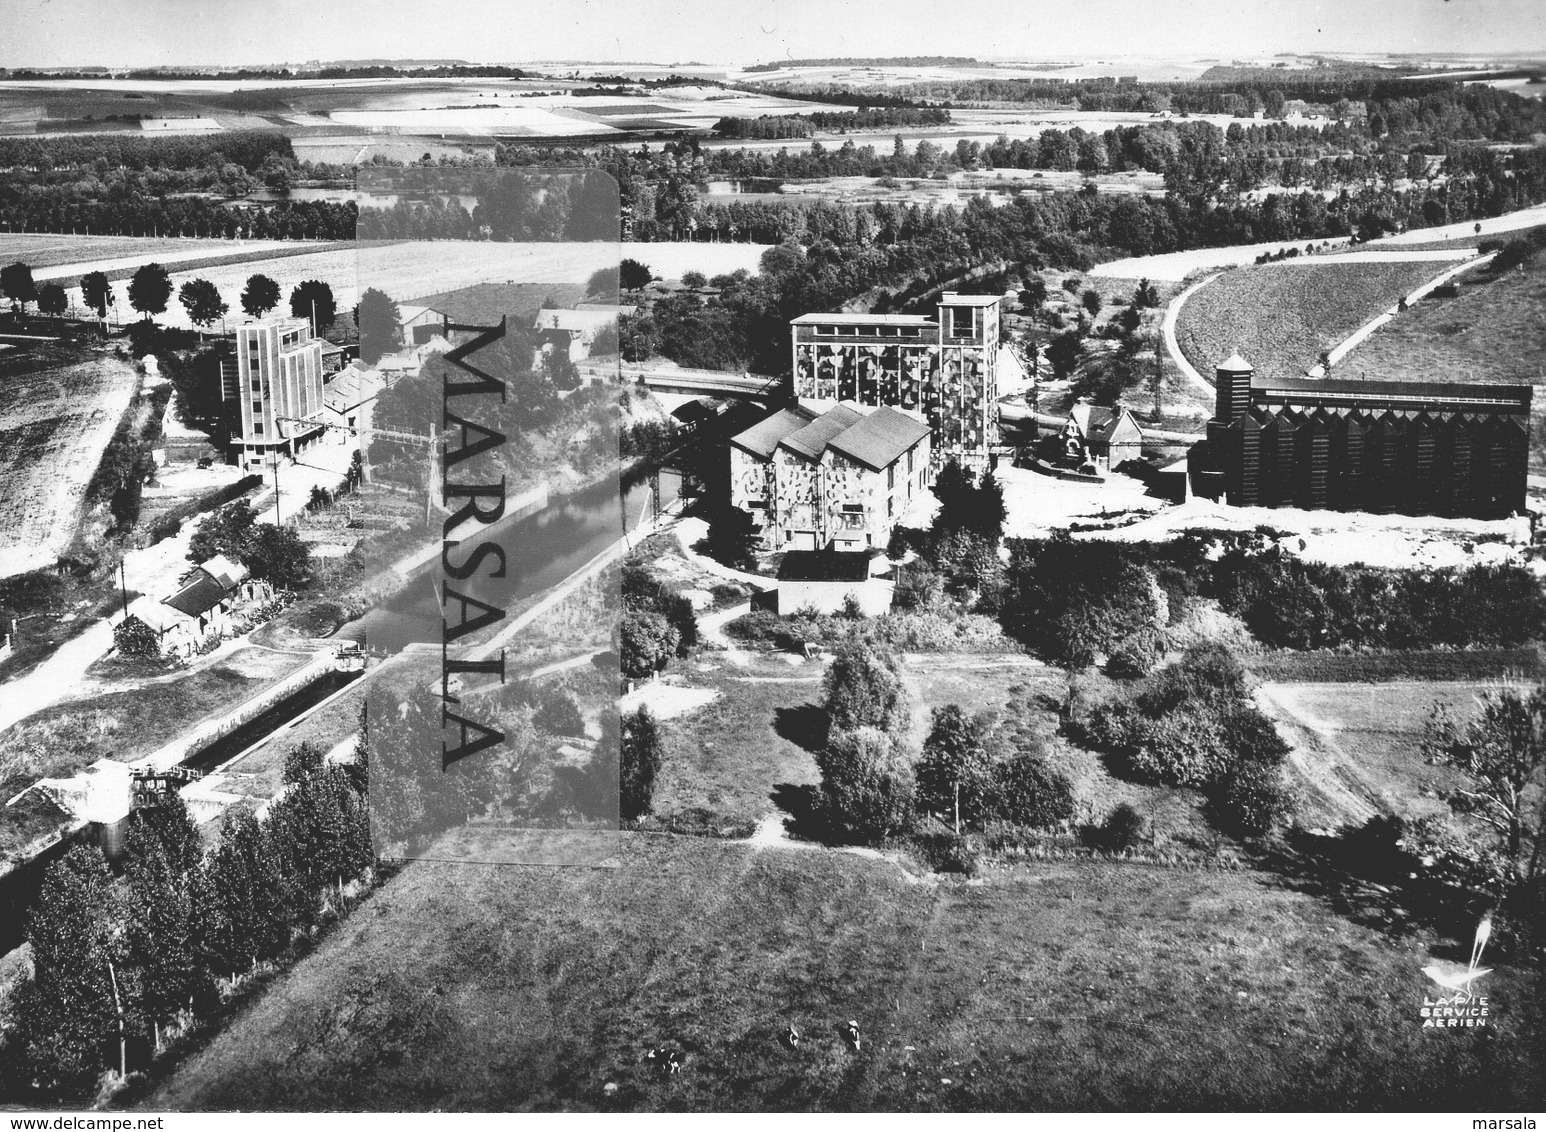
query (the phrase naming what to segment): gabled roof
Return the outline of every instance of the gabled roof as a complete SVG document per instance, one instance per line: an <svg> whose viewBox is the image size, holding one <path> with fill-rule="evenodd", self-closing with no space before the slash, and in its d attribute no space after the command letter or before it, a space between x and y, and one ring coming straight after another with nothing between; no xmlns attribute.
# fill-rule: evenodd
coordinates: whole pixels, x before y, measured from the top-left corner
<svg viewBox="0 0 1546 1132"><path fill-rule="evenodd" d="M216 555L199 565L198 569L204 572L228 589L233 588L247 576L248 571L244 565L233 562L223 555Z"/></svg>
<svg viewBox="0 0 1546 1132"><path fill-rule="evenodd" d="M823 581L861 583L869 579L869 554L862 552L793 550L785 553L778 569L778 580L782 582L793 581L819 582Z"/></svg>
<svg viewBox="0 0 1546 1132"><path fill-rule="evenodd" d="M812 411L801 408L786 408L778 411L730 439L729 443L763 459L770 458L780 441L807 425L816 416Z"/></svg>
<svg viewBox="0 0 1546 1132"><path fill-rule="evenodd" d="M837 405L797 431L785 436L778 444L812 460L818 460L832 439L862 419L862 415L854 409L844 405Z"/></svg>
<svg viewBox="0 0 1546 1132"><path fill-rule="evenodd" d="M828 447L876 471L886 468L930 433L929 426L894 408L888 406L877 409L833 438Z"/></svg>
<svg viewBox="0 0 1546 1132"><path fill-rule="evenodd" d="M1235 353L1215 367L1218 372L1239 373L1254 373L1254 367L1244 360L1239 353Z"/></svg>
<svg viewBox="0 0 1546 1132"><path fill-rule="evenodd" d="M203 571L197 571L177 592L163 600L163 604L191 617L199 617L218 605L225 597L228 591L219 581Z"/></svg>

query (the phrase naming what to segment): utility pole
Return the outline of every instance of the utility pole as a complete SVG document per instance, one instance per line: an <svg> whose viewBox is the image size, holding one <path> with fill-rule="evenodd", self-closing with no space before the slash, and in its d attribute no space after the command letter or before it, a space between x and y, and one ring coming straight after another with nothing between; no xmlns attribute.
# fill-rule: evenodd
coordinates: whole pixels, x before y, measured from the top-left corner
<svg viewBox="0 0 1546 1132"><path fill-rule="evenodd" d="M280 456L276 453L272 458L272 466L274 478L275 496L276 527L281 524L280 502L281 504L279 477Z"/></svg>
<svg viewBox="0 0 1546 1132"><path fill-rule="evenodd" d="M114 968L111 960L107 961L117 1017L119 1041L120 1059L119 1076L120 1080L126 1079L126 1040L124 1014Z"/></svg>

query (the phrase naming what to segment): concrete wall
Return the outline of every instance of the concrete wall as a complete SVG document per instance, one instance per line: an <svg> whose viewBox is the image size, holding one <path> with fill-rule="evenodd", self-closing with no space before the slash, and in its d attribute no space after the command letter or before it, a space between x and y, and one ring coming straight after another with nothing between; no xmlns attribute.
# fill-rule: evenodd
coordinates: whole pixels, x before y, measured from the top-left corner
<svg viewBox="0 0 1546 1132"><path fill-rule="evenodd" d="M786 616L807 608L814 608L818 613L833 614L841 612L846 597L851 594L857 597L862 611L866 616L878 616L889 611L892 597L892 587L872 578L865 582L805 582L783 581L778 583L776 594L777 613Z"/></svg>

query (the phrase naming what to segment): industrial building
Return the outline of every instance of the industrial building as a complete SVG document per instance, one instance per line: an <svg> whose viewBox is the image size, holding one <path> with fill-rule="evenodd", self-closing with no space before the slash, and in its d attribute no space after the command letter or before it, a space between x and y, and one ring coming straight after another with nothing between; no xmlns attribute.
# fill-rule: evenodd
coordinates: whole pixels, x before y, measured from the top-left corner
<svg viewBox="0 0 1546 1132"><path fill-rule="evenodd" d="M932 483L929 428L919 418L891 407L870 409L838 404L820 415L805 407L782 409L730 440L731 502L751 514L767 545L774 549L858 551L887 545L893 528L914 497Z"/></svg>
<svg viewBox="0 0 1546 1132"><path fill-rule="evenodd" d="M245 322L236 328L236 364L222 366L222 399L234 404L232 450L236 460L245 466L258 466L275 455L294 456L321 438L324 408L321 340L312 336L309 321L303 318L276 318Z"/></svg>
<svg viewBox="0 0 1546 1132"><path fill-rule="evenodd" d="M933 457L940 462L953 456L966 465L986 465L990 450L999 444L998 361L1000 346L999 296L943 294L938 301L938 315L811 313L791 320L794 393L797 402L819 411L844 402L866 407L890 407L921 414L930 426Z"/></svg>
<svg viewBox="0 0 1546 1132"><path fill-rule="evenodd" d="M1323 379L1270 379L1257 376L1250 364L1236 354L1216 368L1216 410L1204 443L1192 449L1189 459L1195 491L1240 506L1319 508L1493 519L1525 512L1532 389L1528 386Z"/></svg>

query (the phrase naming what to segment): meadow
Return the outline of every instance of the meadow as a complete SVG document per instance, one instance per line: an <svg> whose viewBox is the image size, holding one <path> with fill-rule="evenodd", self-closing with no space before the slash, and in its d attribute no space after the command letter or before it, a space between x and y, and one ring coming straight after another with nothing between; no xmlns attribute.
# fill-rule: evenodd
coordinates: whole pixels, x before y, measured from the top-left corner
<svg viewBox="0 0 1546 1132"><path fill-rule="evenodd" d="M139 1100L147 1110L717 1111L1279 1109L1292 1111L1508 1108L1539 1103L1540 1076L1531 1070L1532 980L1508 966L1487 977L1497 1012L1494 1030L1422 1030L1423 965L1458 949L1427 934L1389 935L1335 915L1318 896L1266 874L1081 861L1002 869L971 885L921 875L895 861L834 850L771 848L692 838L623 834L618 868L508 867L418 861L407 865L315 950ZM644 1056L662 1043L680 1050L681 1072L667 1075ZM862 1028L858 1052L840 1033L849 1018ZM791 1025L803 1035L797 1049L780 1040Z"/></svg>
<svg viewBox="0 0 1546 1132"><path fill-rule="evenodd" d="M1189 297L1179 314L1176 337L1186 358L1204 375L1211 374L1218 362L1237 352L1255 366L1257 374L1275 378L1303 377L1319 356L1451 264L1422 260L1340 262L1334 256L1305 262L1253 265L1227 272ZM1429 379L1448 379L1435 373Z"/></svg>
<svg viewBox="0 0 1546 1132"><path fill-rule="evenodd" d="M0 577L49 566L74 538L90 481L137 388L138 378L132 366L103 352L84 361L65 359L62 365L35 369L34 364L47 359L32 356L0 362L7 388L0 415Z"/></svg>

